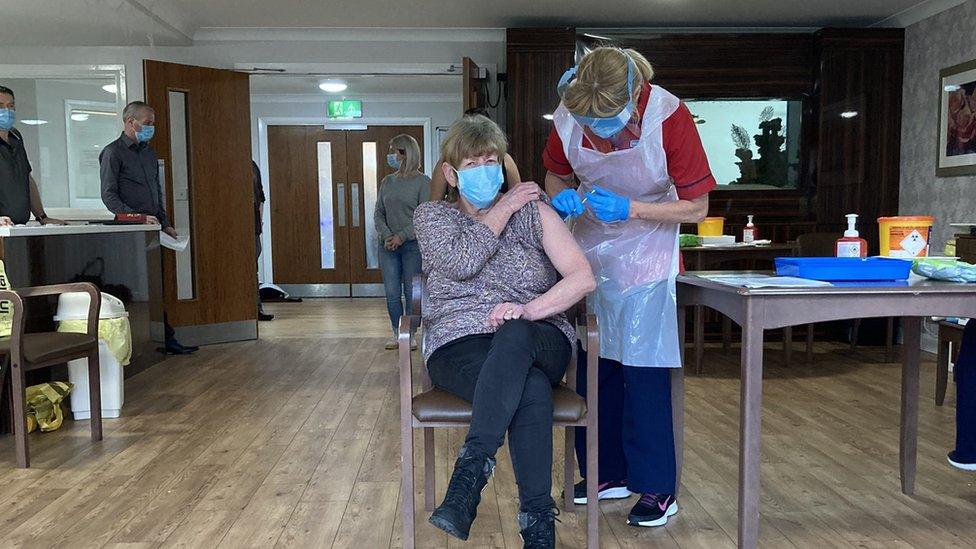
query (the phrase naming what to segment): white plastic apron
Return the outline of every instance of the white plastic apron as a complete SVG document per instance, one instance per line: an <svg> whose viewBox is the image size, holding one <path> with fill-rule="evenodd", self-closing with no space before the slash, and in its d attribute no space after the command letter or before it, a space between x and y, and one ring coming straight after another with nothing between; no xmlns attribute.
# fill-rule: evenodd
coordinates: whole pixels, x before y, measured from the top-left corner
<svg viewBox="0 0 976 549"><path fill-rule="evenodd" d="M598 318L601 334L601 356L631 366L672 368L681 366L678 338L675 280L678 270L678 241L679 225L632 219L620 223L606 224L600 221L588 209L575 223L573 233L590 263L597 281L597 288L588 301ZM653 86L643 115L640 138L633 148L605 153L582 147L583 130L562 103L555 112L553 121L563 144L565 155L581 183L578 193L588 193L595 185L637 201L653 203L675 202L678 197L667 171L667 161L662 138L662 123L678 108L679 100L661 87Z"/></svg>

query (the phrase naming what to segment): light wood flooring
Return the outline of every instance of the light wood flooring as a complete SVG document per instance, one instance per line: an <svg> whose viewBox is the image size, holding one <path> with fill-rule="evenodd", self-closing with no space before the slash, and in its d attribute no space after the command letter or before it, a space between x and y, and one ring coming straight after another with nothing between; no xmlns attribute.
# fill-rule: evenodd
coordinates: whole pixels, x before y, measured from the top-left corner
<svg viewBox="0 0 976 549"><path fill-rule="evenodd" d="M0 437L0 547L351 547L367 549L401 546L396 353L381 350L389 326L381 300L308 300L304 303L268 306L279 319L262 325L259 341L208 347L191 357L173 357L128 381L122 419L105 421L105 440L93 445L88 438L88 423L67 421L59 432L31 435L32 469L15 469L11 436ZM819 343L814 364L805 364L797 351L792 368L783 368L779 343L768 348L764 389L761 546L766 547L918 547L926 549L976 546L976 476L949 468L944 458L953 441L955 390L951 385L944 408L933 405L934 369L930 355L923 367L917 493L913 498L900 494L898 476L899 365L883 363L881 349L863 348L852 358L841 345ZM706 354L705 374L687 377L686 450L680 513L663 529L634 529L623 524L633 500L602 504L602 547L733 547L736 531L738 360L712 347ZM503 449L468 543L458 542L425 525L426 514L419 512L417 547L521 547L515 522L516 489L507 450ZM437 431L437 487L442 491L463 431ZM583 547L584 514L563 513L557 531L561 547ZM561 433L555 434L554 497L561 487ZM421 475L417 470L417 507L422 510ZM422 437L416 437L417 455L422 456Z"/></svg>

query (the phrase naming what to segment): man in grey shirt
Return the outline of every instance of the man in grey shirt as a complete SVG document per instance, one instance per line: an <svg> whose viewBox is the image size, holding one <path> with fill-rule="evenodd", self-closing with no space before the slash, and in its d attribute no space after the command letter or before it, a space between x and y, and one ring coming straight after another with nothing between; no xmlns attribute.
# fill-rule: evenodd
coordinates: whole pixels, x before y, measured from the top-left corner
<svg viewBox="0 0 976 549"><path fill-rule="evenodd" d="M164 232L175 238L177 233L169 221L162 193L161 183L158 179L158 167L157 156L148 143L154 133L154 110L144 102L136 101L126 106L123 112L124 129L119 138L105 147L99 156L102 201L112 213L136 213L146 215L149 222L161 224Z"/></svg>
<svg viewBox="0 0 976 549"><path fill-rule="evenodd" d="M127 105L122 114L124 129L120 137L105 147L99 156L102 200L111 213L134 213L147 215L147 222L161 225L163 232L175 238L177 233L169 221L162 193L162 184L159 180L157 156L147 142L154 136L154 110L145 102L135 101ZM195 346L183 346L175 338L175 332L166 320L164 312L165 334L165 352L171 354L189 354L199 349Z"/></svg>

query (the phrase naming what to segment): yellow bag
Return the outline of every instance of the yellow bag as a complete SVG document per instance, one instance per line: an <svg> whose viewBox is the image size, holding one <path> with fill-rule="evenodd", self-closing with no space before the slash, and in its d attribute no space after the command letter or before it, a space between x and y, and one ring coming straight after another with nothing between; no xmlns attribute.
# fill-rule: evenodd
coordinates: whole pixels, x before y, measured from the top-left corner
<svg viewBox="0 0 976 549"><path fill-rule="evenodd" d="M62 382L52 382L26 387L26 401L28 432L31 432L39 426L42 432L53 431L61 427L64 418L61 403L65 397L69 394L73 387L72 383Z"/></svg>
<svg viewBox="0 0 976 549"><path fill-rule="evenodd" d="M127 317L99 320L98 331L98 338L106 342L110 351L121 366L127 366L130 362L132 354L132 345L130 323ZM87 320L61 320L58 327L58 332L87 333Z"/></svg>

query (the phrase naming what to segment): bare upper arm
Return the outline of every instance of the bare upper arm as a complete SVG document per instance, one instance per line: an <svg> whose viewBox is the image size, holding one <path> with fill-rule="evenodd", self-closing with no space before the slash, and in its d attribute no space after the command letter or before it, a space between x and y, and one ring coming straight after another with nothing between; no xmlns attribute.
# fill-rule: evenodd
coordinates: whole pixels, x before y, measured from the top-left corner
<svg viewBox="0 0 976 549"><path fill-rule="evenodd" d="M566 225L552 207L547 204L540 202L537 203L543 232L543 246L546 253L556 270L564 277L584 271L592 277L591 269L588 261Z"/></svg>

